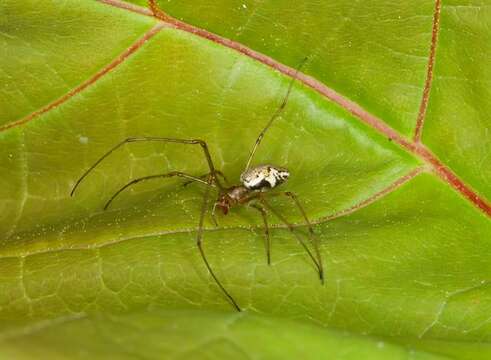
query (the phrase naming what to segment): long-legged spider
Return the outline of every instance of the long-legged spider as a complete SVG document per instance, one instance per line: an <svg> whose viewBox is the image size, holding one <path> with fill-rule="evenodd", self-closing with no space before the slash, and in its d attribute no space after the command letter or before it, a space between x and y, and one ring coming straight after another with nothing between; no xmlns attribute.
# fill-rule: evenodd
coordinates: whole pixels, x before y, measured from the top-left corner
<svg viewBox="0 0 491 360"><path fill-rule="evenodd" d="M212 218L216 226L215 208L220 208L225 216L233 206L246 204L260 213L264 224L267 264L271 265L271 245L269 227L267 217L268 210L274 214L293 233L312 261L318 272L318 276L323 284L324 278L322 261L317 240L314 236L313 227L297 197L294 193L287 191L272 193L267 192L286 181L290 174L287 169L273 165L259 165L251 167L251 161L258 147L267 131L286 106L288 98L304 60L298 68L289 85L285 96L281 104L258 136L248 158L245 168L240 177L241 184L227 187L222 184L218 176L225 178L222 172L216 169L213 162L206 142L199 139L182 139L159 137L134 137L123 140L108 151L83 173L74 186L70 195L72 196L82 181L93 169L118 148L128 143L151 141L195 145L199 145L202 149L209 168L209 173L201 176L196 176L178 171L173 171L161 174L146 176L134 179L119 189L105 204L104 211L108 208L114 199L122 192L134 184L151 179L161 178L180 177L188 180L185 185L191 182L195 182L206 185L199 221L196 238L196 242L205 266L218 286L236 310L241 311L236 301L218 279L206 257L203 247L203 230L204 218L207 212L210 189L218 189L218 195L212 210ZM295 230L294 226L280 213L271 206L267 198L276 196L285 196L291 200L298 209L308 229L314 252L311 251L303 239Z"/></svg>

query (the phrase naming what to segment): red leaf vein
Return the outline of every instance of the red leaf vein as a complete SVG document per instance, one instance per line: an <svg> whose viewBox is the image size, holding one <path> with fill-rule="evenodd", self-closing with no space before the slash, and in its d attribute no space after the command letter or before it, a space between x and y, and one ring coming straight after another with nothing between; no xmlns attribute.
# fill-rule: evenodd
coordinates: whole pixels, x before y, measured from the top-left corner
<svg viewBox="0 0 491 360"><path fill-rule="evenodd" d="M435 0L435 12L433 18L433 29L425 85L418 115L414 138L410 140L400 134L379 118L371 114L360 106L317 80L303 73L296 74L298 80L345 109L367 125L390 139L427 164L435 174L452 187L487 215L491 217L491 203L476 192L420 142L421 133L428 104L433 75L440 18L441 6L441 0ZM294 77L296 70L284 64L280 63L268 56L251 49L242 44L173 18L161 12L155 15L161 22L126 50L120 56L89 79L71 91L44 107L15 122L0 127L0 132L26 123L58 106L95 82L125 60L163 27L169 27L185 31L235 50L268 66L288 76ZM424 170L421 166L399 179L387 188L354 206L327 218L333 218L348 214L375 201L386 194L399 187L417 175ZM154 16L152 11L148 9L117 0L97 0L103 3L147 16Z"/></svg>
<svg viewBox="0 0 491 360"><path fill-rule="evenodd" d="M427 71L424 89L421 101L417 119L413 141L419 143L421 139L424 122L428 106L431 87L432 86L433 74L439 30L440 26L441 0L435 0L435 9L433 19L432 35L431 39L430 52L427 67Z"/></svg>
<svg viewBox="0 0 491 360"><path fill-rule="evenodd" d="M8 129L20 126L57 107L64 103L71 98L95 83L98 80L122 63L130 56L138 50L145 42L151 38L162 29L166 25L160 23L153 27L140 38L130 46L115 59L96 73L91 77L65 94L46 105L40 109L35 111L20 119L10 123L0 126L0 132L4 131Z"/></svg>
<svg viewBox="0 0 491 360"><path fill-rule="evenodd" d="M379 199L399 188L403 185L423 172L427 170L425 166L421 166L414 169L407 174L399 178L387 187L354 205L346 209L344 209L338 212L321 219L317 222L322 222L326 220L330 220L349 215L350 214L373 203Z"/></svg>

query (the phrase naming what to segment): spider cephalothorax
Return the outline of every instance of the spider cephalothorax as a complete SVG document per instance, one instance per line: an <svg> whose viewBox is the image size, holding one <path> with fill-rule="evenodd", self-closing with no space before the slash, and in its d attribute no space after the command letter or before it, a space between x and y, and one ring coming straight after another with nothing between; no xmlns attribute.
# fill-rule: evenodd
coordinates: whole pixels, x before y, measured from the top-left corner
<svg viewBox="0 0 491 360"><path fill-rule="evenodd" d="M233 186L222 190L214 206L220 208L225 216L229 211L229 209L233 206L238 204L245 199L250 192L248 189L241 185L237 186Z"/></svg>
<svg viewBox="0 0 491 360"><path fill-rule="evenodd" d="M296 237L316 267L322 283L323 280L323 266L317 242L313 236L313 228L302 206L294 193L290 192L268 192L267 190L273 189L287 180L290 174L287 169L271 165L261 165L250 167L253 156L267 130L286 105L286 101L293 85L295 76L291 82L283 102L259 135L246 163L245 170L240 177L241 184L229 187L224 187L216 176L225 177L222 173L214 167L213 161L206 142L199 139L182 139L158 137L141 137L129 138L117 144L92 165L78 180L72 190L71 196L85 177L102 161L118 148L128 143L149 141L193 145L199 145L203 151L210 172L202 176L197 176L178 171L172 171L162 174L151 175L138 178L131 181L122 187L106 202L104 209L108 208L112 202L122 191L135 184L142 181L159 178L181 177L186 179L190 182L197 182L207 186L204 197L197 232L196 243L207 269L219 287L235 308L240 312L240 307L215 274L206 257L202 244L204 221L207 210L209 193L210 189L218 189L218 197L214 204L212 214L213 219L217 225L214 213L215 208L219 208L226 215L233 206L247 204L250 208L259 211L263 219L266 239L266 245L267 263L271 264L269 228L267 217L268 211L274 214ZM269 203L268 198L274 196L285 196L293 202L300 212L309 231L314 251L313 253L299 234L294 229L293 225L279 212L274 209Z"/></svg>

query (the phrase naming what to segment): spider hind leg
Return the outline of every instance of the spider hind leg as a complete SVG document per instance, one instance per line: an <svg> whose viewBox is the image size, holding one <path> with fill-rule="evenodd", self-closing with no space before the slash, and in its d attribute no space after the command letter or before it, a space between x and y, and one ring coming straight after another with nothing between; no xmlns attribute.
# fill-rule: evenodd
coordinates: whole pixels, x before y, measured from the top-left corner
<svg viewBox="0 0 491 360"><path fill-rule="evenodd" d="M276 216L279 220L283 222L294 235L307 253L316 267L321 284L324 284L324 272L322 259L319 248L319 244L314 232L312 225L307 216L296 195L290 192L281 192L279 193L260 193L259 198L262 204ZM305 242L295 229L293 225L280 213L270 205L265 196L273 197L276 196L281 196L283 195L288 197L293 200L295 204L300 211L309 230L310 239L314 249L314 254L309 248Z"/></svg>
<svg viewBox="0 0 491 360"><path fill-rule="evenodd" d="M256 204L252 203L254 204L250 204L251 207L259 211L261 214L263 220L264 226L265 238L266 252L267 264L271 266L271 242L269 228L267 217L267 213L263 206Z"/></svg>

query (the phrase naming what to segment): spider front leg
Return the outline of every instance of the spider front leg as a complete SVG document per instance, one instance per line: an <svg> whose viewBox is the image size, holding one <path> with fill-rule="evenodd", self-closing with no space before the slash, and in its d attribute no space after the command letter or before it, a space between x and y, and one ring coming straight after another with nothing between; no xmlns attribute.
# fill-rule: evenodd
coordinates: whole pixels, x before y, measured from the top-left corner
<svg viewBox="0 0 491 360"><path fill-rule="evenodd" d="M306 251L318 270L319 278L322 284L324 284L324 275L322 259L320 254L319 247L318 243L314 236L313 228L303 208L297 198L294 194L290 192L270 193L265 193L261 192L263 193L259 193L258 198L263 204L267 208L279 219L280 219L296 237L301 245ZM266 196L282 196L280 195L286 196L293 200L296 205L299 209L301 213L304 218L305 222L309 229L310 238L314 248L315 257L302 238L295 230L294 227L285 217L272 207L266 199Z"/></svg>
<svg viewBox="0 0 491 360"><path fill-rule="evenodd" d="M221 171L217 170L215 170L215 174L220 176L225 182L225 184L229 184L228 180L225 175ZM194 180L190 180L183 183L183 187L185 187L194 182L196 181ZM209 174L209 172L198 177L200 179L206 179Z"/></svg>
<svg viewBox="0 0 491 360"><path fill-rule="evenodd" d="M217 171L214 166L208 147L205 141L198 139L179 139L175 138L153 137L132 137L124 140L120 142L108 151L95 162L92 166L87 169L77 181L71 191L70 196L73 196L76 190L81 183L89 174L92 170L96 168L99 164L116 150L122 146L129 143L140 142L157 142L176 143L190 145L200 145L203 151L208 166L213 179L216 179L216 175ZM215 181L216 185L221 189L223 188L219 181Z"/></svg>
<svg viewBox="0 0 491 360"><path fill-rule="evenodd" d="M201 255L203 261L207 269L214 280L221 290L225 295L236 310L240 312L241 310L237 303L234 299L221 283L220 281L213 271L206 257L203 247L202 239L203 237L203 228L204 218L208 207L208 203L210 188L212 185L213 177L211 174L206 181L209 185L205 191L203 199L203 203L200 215L197 233L196 243Z"/></svg>
<svg viewBox="0 0 491 360"><path fill-rule="evenodd" d="M143 181L160 178L180 177L190 179L212 187L216 187L214 183L210 183L194 176L177 171L173 171L168 173L163 174L153 175L143 177L135 179L131 181L119 189L107 202L104 207L104 210L108 210L107 209L115 198L123 191L135 184Z"/></svg>
<svg viewBox="0 0 491 360"><path fill-rule="evenodd" d="M216 228L217 226L218 228L218 223L216 217L216 211L217 203L216 201L213 205L211 215L212 220Z"/></svg>

